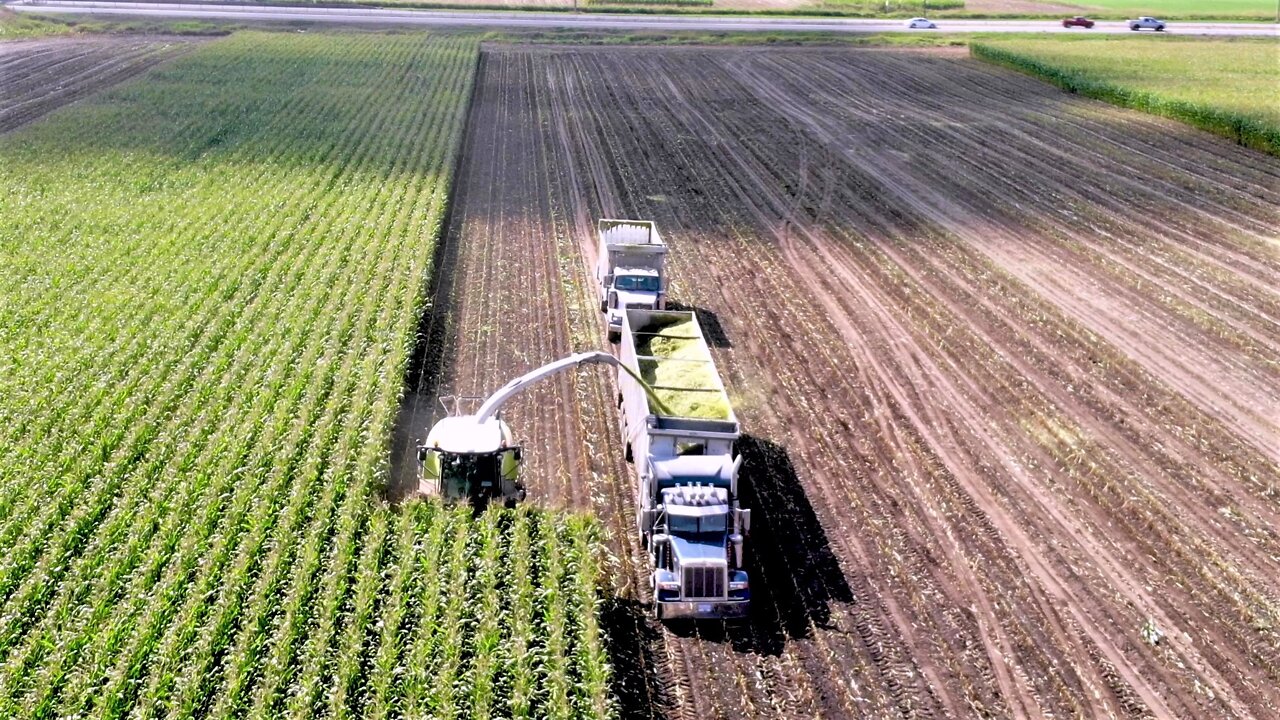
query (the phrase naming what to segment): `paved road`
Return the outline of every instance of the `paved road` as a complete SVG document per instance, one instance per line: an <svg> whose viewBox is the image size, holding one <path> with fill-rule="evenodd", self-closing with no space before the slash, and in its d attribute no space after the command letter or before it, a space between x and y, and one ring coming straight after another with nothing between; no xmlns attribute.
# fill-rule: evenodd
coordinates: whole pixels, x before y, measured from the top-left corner
<svg viewBox="0 0 1280 720"><path fill-rule="evenodd" d="M924 32L961 32L1130 33L1123 22L1099 22L1093 30L1064 29L1057 20L937 20L939 31L905 29L903 20L773 17L761 17L582 14L535 12L495 12L479 10L405 10L358 8L321 8L298 6L131 3L49 0L20 0L7 5L17 11L182 18L294 21L412 26L473 26L496 28L599 30L629 30L745 32L835 32L839 33ZM1280 25L1256 23L1187 23L1171 23L1167 33L1187 35L1237 35L1280 36Z"/></svg>

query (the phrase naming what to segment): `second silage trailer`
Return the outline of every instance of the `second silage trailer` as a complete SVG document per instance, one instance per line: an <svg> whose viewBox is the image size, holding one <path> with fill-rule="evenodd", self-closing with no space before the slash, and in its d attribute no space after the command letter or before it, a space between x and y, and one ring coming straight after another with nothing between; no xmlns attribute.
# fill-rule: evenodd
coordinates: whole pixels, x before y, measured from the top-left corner
<svg viewBox="0 0 1280 720"><path fill-rule="evenodd" d="M740 507L738 481L741 458L734 455L734 443L741 431L694 312L633 309L624 312L620 351L620 361L653 387L650 394L626 371L619 371L621 421L628 457L635 464L638 530L651 555L655 613L660 618L735 618L747 615L751 589L745 565L745 539L750 523L750 511Z"/></svg>

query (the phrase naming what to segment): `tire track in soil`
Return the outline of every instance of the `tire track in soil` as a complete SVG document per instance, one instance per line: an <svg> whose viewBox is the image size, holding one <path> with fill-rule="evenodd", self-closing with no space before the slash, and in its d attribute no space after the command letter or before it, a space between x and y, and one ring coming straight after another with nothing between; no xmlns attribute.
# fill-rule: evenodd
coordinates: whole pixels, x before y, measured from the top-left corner
<svg viewBox="0 0 1280 720"><path fill-rule="evenodd" d="M607 526L616 597L607 613L623 710L642 717L938 717L1076 715L1257 717L1280 710L1275 573L1280 470L1257 441L1268 433L1266 408L1246 426L1228 422L1210 400L1230 387L1214 374L1175 372L1167 346L1213 349L1214 358L1278 388L1276 313L1275 164L1198 132L1058 93L1032 81L941 52L486 47L449 237L459 257L450 298L449 383L503 383L529 355L604 346L590 278L593 218L605 215L655 218L671 241L672 298L696 307L719 341L713 350L744 424L745 486L758 521L751 537L757 612L745 626L662 627L644 618L648 562L636 544L630 469L620 456L611 378L591 371L545 386L539 404L520 404L508 415L522 437L539 437L525 475L537 502L595 510ZM536 310L501 315L512 284ZM1138 628L1151 618L1166 634L1155 648L1143 642ZM1150 222L1114 212L1125 205L1157 214ZM1154 154L1176 132L1183 154ZM1125 345L1147 326L1145 354ZM1082 146L1079 159L1056 148L1063 142Z"/></svg>
<svg viewBox="0 0 1280 720"><path fill-rule="evenodd" d="M587 108L608 108L613 105L613 100L626 100L624 99L597 99L593 102L586 102ZM837 688L828 689L828 696L837 696L842 692ZM862 628L867 629L873 628L880 624L864 623ZM626 164L622 163L623 167L617 170L623 174L627 174ZM626 156L627 151L613 151L618 156ZM821 673L814 673L814 671L810 671L810 675L818 676ZM602 214L609 214L609 210L605 209ZM882 659L884 653L876 653ZM828 664L827 675L832 666ZM621 133L621 135L630 135L630 133ZM903 676L910 674L908 673L902 673ZM613 141L616 142L616 137Z"/></svg>
<svg viewBox="0 0 1280 720"><path fill-rule="evenodd" d="M1101 241L1072 231L1072 222L1036 223L1037 238L1056 231L1071 240L1094 240L1086 252L1070 258L1046 256L1058 248L1020 243L1023 255L1044 258L1032 265L1043 281L1023 273L1020 278L1043 287L1067 275L1077 266L1108 255L1113 239L1130 236L1162 242L1166 239L1128 220L1124 205L1140 195L1157 195L1163 206L1194 203L1197 196L1188 192L1170 196L1148 192L1121 194L1110 187L1106 193L1090 193L1091 187L1050 186L1052 174L1064 166L1076 173L1086 173L1086 166L1056 146L1063 144L1058 131L1046 130L1035 138L1021 129L1027 125L1016 112L997 130L984 126L980 139L958 131L943 133L919 131L919 126L948 125L947 117L965 113L964 101L933 85L914 89L923 98L909 108L913 115L932 122L910 124L879 153L857 153L858 160L875 166L879 179L899 183L892 189L919 206L940 225L968 230L967 237L989 240L1001 223L1000 196L1007 202L1038 203L1038 197L1069 194L1078 198L1085 209L1107 204L1120 227ZM1140 285L1135 293L1117 283L1102 284L1102 273L1072 283L1059 297L1074 297L1075 316L1134 353L1157 373L1164 372L1188 395L1251 438L1258 447L1280 462L1280 451L1267 441L1280 431L1280 408L1265 408L1263 398L1280 393L1273 360L1269 372L1261 371L1280 349L1273 325L1264 336L1254 336L1259 348L1244 339L1233 346L1217 342L1213 335L1175 326L1164 328L1158 319L1174 316L1145 307L1162 294ZM899 158L905 148L949 146L957 151L929 157L930 167L909 166ZM1236 305L1275 307L1275 280L1280 277L1280 267L1273 252L1270 290ZM1274 228L1280 221L1277 204L1253 203L1256 228ZM1009 158L1001 163L988 162L983 143L998 144ZM1026 217L1008 220L1010 240L1019 231L1026 233ZM1013 270L1029 263L1008 253L998 263ZM1178 288L1178 278L1155 272L1158 287ZM801 68L794 75L796 84L812 83L815 75L810 68ZM1254 354L1249 366L1227 364L1242 352ZM988 78L978 89L996 88L983 96L998 95L999 83ZM1144 177L1125 167L1125 179L1131 187ZM1213 328L1228 329L1220 308L1213 319ZM986 243L983 249L991 253L1013 243ZM1147 315L1142 325L1132 322L1128 315ZM1205 226L1221 216L1203 212ZM1221 234L1205 227L1200 234L1215 238ZM1013 128L1011 140L1003 138L1005 125ZM1081 293L1079 287L1093 281L1090 293ZM1009 169L1015 161L1020 172L1015 176ZM1116 321L1104 325L1098 321L1116 317ZM1040 158L1053 154L1052 165ZM1187 343L1193 337L1208 343ZM838 133L827 127L825 135ZM854 101L859 95L842 96ZM910 178L912 172L924 177Z"/></svg>
<svg viewBox="0 0 1280 720"><path fill-rule="evenodd" d="M1255 505L1254 510L1260 512L1266 519L1266 526L1274 526L1274 513L1269 511L1267 507L1260 507ZM1206 515L1204 527L1211 527L1213 518ZM1261 563L1261 567L1265 568L1269 561L1265 556ZM1267 542L1262 549L1266 550L1266 545L1270 545L1269 537ZM1268 602L1268 604L1274 607L1274 602ZM1175 491L1179 489L1177 486L1173 486ZM1195 478L1189 478L1193 483ZM1267 550L1269 554L1275 551ZM1262 570L1265 575L1268 571ZM927 264L927 260L925 263L916 263L919 264ZM1221 507L1221 505L1217 505L1214 507Z"/></svg>

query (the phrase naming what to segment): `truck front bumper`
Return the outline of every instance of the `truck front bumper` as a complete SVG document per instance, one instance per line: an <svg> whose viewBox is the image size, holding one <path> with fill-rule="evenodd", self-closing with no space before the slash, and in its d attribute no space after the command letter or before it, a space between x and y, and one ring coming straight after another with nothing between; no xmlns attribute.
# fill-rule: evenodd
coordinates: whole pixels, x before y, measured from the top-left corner
<svg viewBox="0 0 1280 720"><path fill-rule="evenodd" d="M658 619L691 619L695 620L708 619L739 619L747 617L749 612L750 600L736 600L686 601L656 601L656 614Z"/></svg>

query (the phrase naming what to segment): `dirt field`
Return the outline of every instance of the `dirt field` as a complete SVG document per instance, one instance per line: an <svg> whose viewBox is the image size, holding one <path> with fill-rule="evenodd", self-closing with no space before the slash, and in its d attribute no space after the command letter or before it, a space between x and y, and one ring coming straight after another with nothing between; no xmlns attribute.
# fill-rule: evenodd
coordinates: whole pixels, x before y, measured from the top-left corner
<svg viewBox="0 0 1280 720"><path fill-rule="evenodd" d="M90 94L139 74L159 62L174 57L191 46L192 40L186 37L106 37L58 38L0 43L0 132L11 130Z"/></svg>
<svg viewBox="0 0 1280 720"><path fill-rule="evenodd" d="M610 377L601 369L564 377L519 400L507 416L528 443L527 479L538 502L596 510L613 528L620 599L611 615L625 711L674 717L998 717L1025 716L1268 717L1280 711L1280 268L1280 165L1184 126L1078 99L953 53L656 49L494 49L484 54L427 346L439 349L423 366L422 401L441 391L484 394L522 370L573 350L604 345L589 286L592 223L597 216L653 218L672 241L673 298L702 313L748 438L742 445L753 524L755 615L746 627L662 627L642 620L644 558L634 548L629 469L619 455Z"/></svg>

